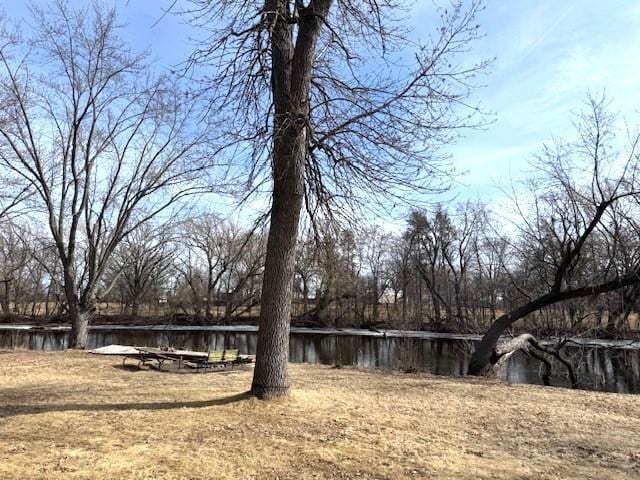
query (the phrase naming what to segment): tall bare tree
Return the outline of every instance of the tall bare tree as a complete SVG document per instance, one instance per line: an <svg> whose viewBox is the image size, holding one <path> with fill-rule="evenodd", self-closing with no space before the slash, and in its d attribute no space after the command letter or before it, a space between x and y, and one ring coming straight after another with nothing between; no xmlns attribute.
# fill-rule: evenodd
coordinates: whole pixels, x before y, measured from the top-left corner
<svg viewBox="0 0 640 480"><path fill-rule="evenodd" d="M271 212L260 320L260 329L252 390L260 399L285 395L291 388L287 371L290 312L298 225L303 207L313 219L322 213L329 216L371 202L371 191L394 203L411 193L432 191L446 172L435 147L451 140L457 128L475 122L468 117L476 111L464 106L479 65L461 66L456 58L479 35L475 17L481 5L473 0L467 9L457 1L443 13L432 40L420 46L414 42L404 27L405 3L398 0L271 0L252 2L192 0L191 19L205 33L192 57L193 64L206 64L204 87L210 98L211 111L223 113L217 126L221 144L228 144L248 168L249 190L261 184L271 184Z"/></svg>
<svg viewBox="0 0 640 480"><path fill-rule="evenodd" d="M624 199L612 206L604 219L600 234L599 250L594 256L598 267L609 275L622 275L626 272L633 271L640 271L640 198L636 196ZM599 307L607 313L607 320L605 334L614 337L625 334L629 326L627 321L631 313L640 311L640 283L627 286L607 296Z"/></svg>
<svg viewBox="0 0 640 480"><path fill-rule="evenodd" d="M446 320L450 321L452 317L451 303L446 294L446 290L449 285L448 277L447 260L453 257L453 249L456 232L449 215L442 206L438 206L433 218L429 219L423 212L413 211L409 219L409 228L407 232L412 248L415 265L430 294L433 311L431 322L432 327L441 328L443 320L442 315L444 310Z"/></svg>
<svg viewBox="0 0 640 480"><path fill-rule="evenodd" d="M151 225L144 225L126 237L113 254L109 269L104 278L106 281L105 290L114 282L119 283L124 299L124 303L130 308L129 313L132 318L137 318L142 303L154 287L162 287L171 272L174 250L171 240L170 226L164 224L161 228Z"/></svg>
<svg viewBox="0 0 640 480"><path fill-rule="evenodd" d="M295 266L294 288L297 294L301 296L303 305L302 312L299 318L305 318L309 309L309 298L311 292L316 293L310 289L314 288L314 283L318 276L318 268L317 264L318 256L318 250L315 240L311 234L307 230L298 245Z"/></svg>
<svg viewBox="0 0 640 480"><path fill-rule="evenodd" d="M88 324L101 293L98 289L110 257L123 238L150 219L171 208L181 199L200 190L194 182L208 165L197 149L204 138L191 120L194 113L194 102L169 77L155 74L145 55L132 53L119 38L115 11L92 3L90 7L73 10L62 0L41 7L33 4L33 28L23 32L22 39L4 43L0 50L0 167L19 190L29 188L35 217L48 225L62 267L65 298L72 324L71 345L84 348L87 341Z"/></svg>
<svg viewBox="0 0 640 480"><path fill-rule="evenodd" d="M182 234L179 241L184 248L175 265L180 274L192 293L194 304L199 314L200 308L199 304L204 298L204 316L207 321L212 320L212 308L215 302L224 296L226 305L225 318L238 309L232 306L234 296L240 294L250 281L261 274L263 259L260 236L256 229L246 230L213 214L206 214L188 220L182 224ZM255 290L251 297L239 303L242 305L254 299Z"/></svg>
<svg viewBox="0 0 640 480"><path fill-rule="evenodd" d="M391 239L389 235L384 233L378 226L360 232L363 253L362 251L362 255L369 278L368 285L368 302L371 306L371 314L369 324L375 325L380 322L380 307L379 303L381 299L386 292L388 285L389 251L388 247Z"/></svg>
<svg viewBox="0 0 640 480"><path fill-rule="evenodd" d="M17 311L18 296L17 287L20 282L20 277L24 276L24 272L32 257L25 232L21 230L20 226L7 220L1 223L0 236L0 305L2 314L8 316Z"/></svg>

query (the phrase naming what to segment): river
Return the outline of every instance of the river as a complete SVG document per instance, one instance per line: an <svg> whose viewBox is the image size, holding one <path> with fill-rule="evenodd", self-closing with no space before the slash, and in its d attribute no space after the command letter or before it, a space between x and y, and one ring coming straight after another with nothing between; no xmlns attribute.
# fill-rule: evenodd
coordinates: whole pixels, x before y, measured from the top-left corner
<svg viewBox="0 0 640 480"><path fill-rule="evenodd" d="M383 331L292 328L290 340L290 362L353 366L365 368L388 368L415 369L439 375L461 376L466 374L471 350L481 336L471 335L389 330ZM202 351L227 348L239 348L241 353L256 354L257 326L145 326L106 325L90 327L88 348L94 348L112 344L143 346L165 346ZM640 393L640 342L590 340L576 339L577 344L563 350L564 357L571 359L576 368L580 388L621 393ZM0 349L62 350L68 347L69 327L37 327L25 325L0 325ZM510 383L542 384L540 363L520 353L511 357L503 374L504 380ZM568 386L566 371L554 363L552 386Z"/></svg>

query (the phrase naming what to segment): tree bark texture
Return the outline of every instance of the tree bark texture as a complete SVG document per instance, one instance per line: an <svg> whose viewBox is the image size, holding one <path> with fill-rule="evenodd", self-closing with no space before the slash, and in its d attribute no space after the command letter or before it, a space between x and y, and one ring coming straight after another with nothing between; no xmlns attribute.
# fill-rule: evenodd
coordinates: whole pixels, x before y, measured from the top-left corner
<svg viewBox="0 0 640 480"><path fill-rule="evenodd" d="M82 349L86 348L88 344L88 329L90 320L92 315L92 311L85 309L76 307L71 309L71 326L70 347Z"/></svg>
<svg viewBox="0 0 640 480"><path fill-rule="evenodd" d="M290 387L288 372L289 336L295 256L298 228L304 194L304 168L307 151L307 131L309 123L309 91L315 46L322 24L331 4L331 0L312 0L307 7L298 11L298 30L294 46L293 37L293 27L289 22L289 1L275 0L266 3L265 7L271 24L272 87L274 107L274 129L272 173L273 179L273 191L270 224L267 246L255 367L251 393L262 399L270 399L288 394Z"/></svg>

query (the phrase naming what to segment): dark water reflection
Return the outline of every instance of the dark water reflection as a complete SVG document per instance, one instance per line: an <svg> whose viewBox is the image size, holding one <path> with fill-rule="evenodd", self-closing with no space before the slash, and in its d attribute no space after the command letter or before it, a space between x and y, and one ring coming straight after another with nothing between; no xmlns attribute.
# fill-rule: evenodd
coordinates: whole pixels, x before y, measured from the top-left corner
<svg viewBox="0 0 640 480"><path fill-rule="evenodd" d="M416 369L440 375L459 376L466 374L470 355L476 337L463 338L440 335L388 336L351 332L321 333L317 331L297 332L291 333L290 350L290 361L297 363L313 363L350 365L368 368L393 368ZM166 346L203 351L211 349L238 348L244 353L255 354L257 334L252 328L219 330L181 329L101 328L90 330L89 347L94 348L112 344L147 346ZM563 354L575 364L581 388L622 393L640 393L640 350L633 348L600 348L585 346L566 348ZM67 329L0 329L0 349L24 348L38 350L60 350L68 347L69 333ZM509 361L503 378L510 383L523 383L542 384L540 363L522 354L515 354ZM566 371L561 365L554 364L552 385L568 386Z"/></svg>

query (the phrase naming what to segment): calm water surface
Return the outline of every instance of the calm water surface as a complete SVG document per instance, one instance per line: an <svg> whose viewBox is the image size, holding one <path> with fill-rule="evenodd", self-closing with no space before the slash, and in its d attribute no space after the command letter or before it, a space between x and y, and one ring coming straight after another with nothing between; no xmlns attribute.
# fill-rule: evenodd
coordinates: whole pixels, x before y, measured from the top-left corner
<svg viewBox="0 0 640 480"><path fill-rule="evenodd" d="M369 368L413 368L439 375L458 376L466 374L471 350L480 337L475 335L453 335L424 332L407 332L393 331L375 332L364 330L335 330L292 328L290 344L290 361L297 363L339 364ZM96 326L90 329L89 347L94 348L112 344L143 346L165 346L202 351L226 348L239 348L242 353L255 354L258 328L249 326L217 327L135 326ZM640 393L640 343L589 340L589 345L566 347L563 356L572 360L579 378L581 388L622 393ZM13 325L0 325L0 349L24 348L38 350L61 350L67 348L69 339L69 327L37 328ZM540 363L526 356L517 353L510 360L503 377L509 383L542 384ZM566 371L555 363L552 385L568 386Z"/></svg>

